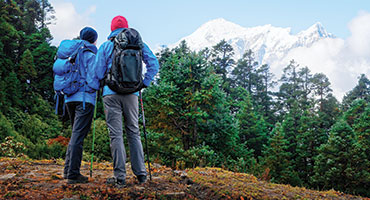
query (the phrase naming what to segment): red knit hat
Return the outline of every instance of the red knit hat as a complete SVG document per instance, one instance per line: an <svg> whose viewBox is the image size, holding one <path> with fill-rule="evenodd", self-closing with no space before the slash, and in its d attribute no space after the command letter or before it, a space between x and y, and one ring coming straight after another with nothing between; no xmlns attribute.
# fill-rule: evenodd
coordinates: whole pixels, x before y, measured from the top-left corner
<svg viewBox="0 0 370 200"><path fill-rule="evenodd" d="M111 24L111 31L113 31L119 28L128 28L128 23L125 17L121 16L117 16L113 18Z"/></svg>

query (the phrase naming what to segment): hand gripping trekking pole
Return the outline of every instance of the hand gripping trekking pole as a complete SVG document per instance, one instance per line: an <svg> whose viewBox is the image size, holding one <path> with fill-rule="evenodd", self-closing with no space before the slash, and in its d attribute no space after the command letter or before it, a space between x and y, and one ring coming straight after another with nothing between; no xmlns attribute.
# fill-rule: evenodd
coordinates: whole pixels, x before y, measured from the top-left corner
<svg viewBox="0 0 370 200"><path fill-rule="evenodd" d="M149 155L147 140L147 136L145 122L145 117L143 104L142 95L141 91L139 91L140 100L141 104L142 115L143 119L143 129L144 133L145 143L147 158L149 173L150 180L152 180L151 171Z"/></svg>
<svg viewBox="0 0 370 200"><path fill-rule="evenodd" d="M93 163L94 151L95 135L95 123L97 108L98 105L97 105L99 94L98 90L96 93L96 97L94 110L93 119L93 133L92 148L91 162L90 171L90 178L92 178L92 173Z"/></svg>

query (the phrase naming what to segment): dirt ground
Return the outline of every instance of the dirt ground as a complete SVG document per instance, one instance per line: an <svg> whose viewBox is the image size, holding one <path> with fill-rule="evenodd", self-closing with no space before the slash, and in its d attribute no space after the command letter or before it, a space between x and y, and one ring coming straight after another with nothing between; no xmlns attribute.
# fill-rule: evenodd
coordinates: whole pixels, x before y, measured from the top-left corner
<svg viewBox="0 0 370 200"><path fill-rule="evenodd" d="M352 199L359 199L370 200L369 198L365 198L348 195L334 191L321 192L295 187L285 185L273 184L258 180L252 175L231 172L217 168L198 168L181 171L176 170L155 164L151 165L152 171L152 179L143 184L139 184L132 172L130 165L127 163L127 172L126 187L119 188L105 183L107 178L112 177L112 167L110 163L94 163L93 173L87 184L77 184L69 185L63 177L63 160L37 160L9 158L0 158L0 199L62 199L66 200L79 199L243 199ZM83 175L89 176L90 164L83 162L80 170Z"/></svg>

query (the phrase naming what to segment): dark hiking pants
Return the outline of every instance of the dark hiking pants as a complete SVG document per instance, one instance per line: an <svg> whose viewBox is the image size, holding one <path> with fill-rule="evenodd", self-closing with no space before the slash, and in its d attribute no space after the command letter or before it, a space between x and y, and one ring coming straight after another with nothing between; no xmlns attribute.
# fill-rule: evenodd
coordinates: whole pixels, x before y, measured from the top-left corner
<svg viewBox="0 0 370 200"><path fill-rule="evenodd" d="M67 179L73 179L77 177L80 173L80 169L82 158L83 146L83 142L90 129L93 117L94 105L89 103L85 103L85 109L83 109L83 102L71 102L67 104L67 111L71 120L72 124L72 135L67 149L65 161L64 174L67 174Z"/></svg>

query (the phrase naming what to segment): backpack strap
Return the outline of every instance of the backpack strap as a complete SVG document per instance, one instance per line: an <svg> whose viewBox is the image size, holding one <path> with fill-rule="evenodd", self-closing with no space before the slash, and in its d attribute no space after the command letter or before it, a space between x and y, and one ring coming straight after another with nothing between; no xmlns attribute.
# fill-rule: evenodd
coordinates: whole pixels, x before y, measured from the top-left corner
<svg viewBox="0 0 370 200"><path fill-rule="evenodd" d="M67 95L63 95L61 92L56 92L54 96L54 100L56 101L55 110L55 114L58 115L58 113L59 109L58 111L60 100L60 96L62 95L64 96L63 101L62 112L63 110L62 115L63 117L65 114L65 109L66 105L65 100L67 97Z"/></svg>
<svg viewBox="0 0 370 200"><path fill-rule="evenodd" d="M84 84L83 89L84 87L83 96L83 110L85 110L85 98L86 88L86 84Z"/></svg>
<svg viewBox="0 0 370 200"><path fill-rule="evenodd" d="M58 115L58 111L59 99L59 95L56 93L55 92L54 99L55 100L56 100L55 110L55 114Z"/></svg>
<svg viewBox="0 0 370 200"><path fill-rule="evenodd" d="M67 95L64 95L63 109L63 114L62 112L63 116L65 115L65 111L66 105L65 100L67 97Z"/></svg>
<svg viewBox="0 0 370 200"><path fill-rule="evenodd" d="M83 110L85 110L86 100L85 94L86 92L86 78L85 76L87 76L87 66L82 66L81 63L83 64L83 63L80 56L81 54L87 51L88 51L95 53L90 49L84 44L78 49L76 58L76 60L78 56L79 68L79 71L80 75L83 79L84 80L83 85ZM83 77L81 73L81 68L83 68L85 77L84 75Z"/></svg>
<svg viewBox="0 0 370 200"><path fill-rule="evenodd" d="M81 47L78 48L72 53L70 57L68 57L68 60L73 64L77 63L76 62L77 57L80 51Z"/></svg>

